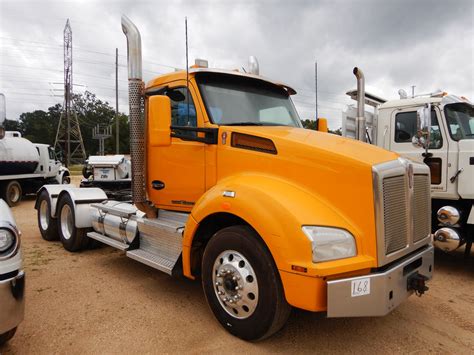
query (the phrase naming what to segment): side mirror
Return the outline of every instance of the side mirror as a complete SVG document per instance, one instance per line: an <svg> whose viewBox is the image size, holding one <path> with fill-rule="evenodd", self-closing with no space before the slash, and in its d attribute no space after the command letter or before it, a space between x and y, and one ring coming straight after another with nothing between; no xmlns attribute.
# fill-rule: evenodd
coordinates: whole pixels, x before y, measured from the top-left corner
<svg viewBox="0 0 474 355"><path fill-rule="evenodd" d="M159 95L149 97L148 102L148 139L149 145L154 147L167 146L171 145L171 102L169 96L157 96Z"/></svg>
<svg viewBox="0 0 474 355"><path fill-rule="evenodd" d="M430 142L431 118L431 105L426 103L424 107L417 110L417 133L413 137L412 142L415 146L424 148L427 152Z"/></svg>
<svg viewBox="0 0 474 355"><path fill-rule="evenodd" d="M325 118L318 118L316 121L316 130L320 132L328 133L328 128L327 119Z"/></svg>

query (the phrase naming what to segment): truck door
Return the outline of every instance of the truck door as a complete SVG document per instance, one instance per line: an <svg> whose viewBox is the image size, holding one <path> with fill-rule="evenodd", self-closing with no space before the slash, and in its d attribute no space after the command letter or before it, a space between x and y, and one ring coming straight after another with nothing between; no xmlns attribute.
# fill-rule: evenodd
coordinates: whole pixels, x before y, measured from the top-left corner
<svg viewBox="0 0 474 355"><path fill-rule="evenodd" d="M152 203L161 208L187 211L191 210L194 204L205 191L205 143L191 140L198 134L195 132L181 132L189 136L189 140L173 137L170 146L162 147L148 147L147 158L147 190ZM189 103L185 82L175 82L160 93L171 98L171 126L203 127L203 114L201 108L194 105L196 94L194 88L190 85Z"/></svg>
<svg viewBox="0 0 474 355"><path fill-rule="evenodd" d="M433 155L425 162L430 166L431 172L431 188L433 192L445 192L447 187L448 148L448 141L446 138L446 133L442 125L440 125L441 117L440 112L438 107L432 107L431 116L431 140L428 152ZM400 110L394 110L391 119L391 128L392 136L390 140L390 150L394 151L404 156L413 160L423 162L424 158L423 154L425 150L412 144L412 139L417 130L416 120L417 116L417 110L421 107L411 107Z"/></svg>

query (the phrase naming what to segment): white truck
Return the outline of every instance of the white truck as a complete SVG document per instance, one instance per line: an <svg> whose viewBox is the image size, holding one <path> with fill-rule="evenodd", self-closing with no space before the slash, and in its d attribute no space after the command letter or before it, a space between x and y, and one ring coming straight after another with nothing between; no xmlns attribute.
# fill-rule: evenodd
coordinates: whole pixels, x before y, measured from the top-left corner
<svg viewBox="0 0 474 355"><path fill-rule="evenodd" d="M0 93L0 198L4 199L10 207L19 203L23 195L36 192L42 186L46 184L53 184L57 183L62 184L70 182L70 175L69 170L58 161L53 150L49 145L34 143L22 137L20 132L14 131L6 131L3 127L6 113L5 96Z"/></svg>
<svg viewBox="0 0 474 355"><path fill-rule="evenodd" d="M20 202L22 195L34 193L42 186L46 184L66 184L70 182L70 175L69 171L56 157L52 147L46 144L33 143L22 137L19 132L6 131L3 138L0 138L0 197L4 199L9 206L14 206Z"/></svg>
<svg viewBox="0 0 474 355"><path fill-rule="evenodd" d="M354 67L354 73L357 78L357 89L346 93L359 103L356 107L350 104L342 114L342 128L343 136L355 138L396 152L412 160L423 162L429 166L431 171L432 218L432 231L434 235L434 246L445 251L452 251L465 244L465 255L469 257L474 237L474 105L464 97L449 95L441 91L409 98L403 90L399 91L400 99L388 101L365 92L364 75L360 69ZM373 107L373 112L365 111L365 103Z"/></svg>

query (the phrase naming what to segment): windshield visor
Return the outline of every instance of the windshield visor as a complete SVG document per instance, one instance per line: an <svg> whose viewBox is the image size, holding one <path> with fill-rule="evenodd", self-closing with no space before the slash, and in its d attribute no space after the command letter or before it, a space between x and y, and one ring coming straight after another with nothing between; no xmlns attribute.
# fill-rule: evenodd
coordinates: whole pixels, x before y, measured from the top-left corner
<svg viewBox="0 0 474 355"><path fill-rule="evenodd" d="M220 125L273 125L301 127L300 120L292 102L286 90L283 88L261 80L251 78L234 76L229 74L199 73L196 77L211 122Z"/></svg>
<svg viewBox="0 0 474 355"><path fill-rule="evenodd" d="M450 134L453 140L458 141L464 139L474 139L474 109L472 105L465 103L455 103L451 104L447 104L444 108L446 119Z"/></svg>

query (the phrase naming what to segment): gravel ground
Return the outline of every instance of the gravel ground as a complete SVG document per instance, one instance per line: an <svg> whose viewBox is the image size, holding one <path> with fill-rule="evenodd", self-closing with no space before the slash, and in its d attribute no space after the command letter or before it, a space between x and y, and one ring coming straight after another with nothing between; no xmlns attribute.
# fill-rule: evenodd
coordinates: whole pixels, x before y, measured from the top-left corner
<svg viewBox="0 0 474 355"><path fill-rule="evenodd" d="M294 310L285 328L270 339L256 343L248 343L231 336L217 323L207 305L199 283L184 279L175 279L123 256L121 252L105 247L74 254L65 251L59 242L47 242L41 239L37 226L33 199L28 199L12 210L23 233L22 242L25 268L27 275L26 300L26 315L15 337L0 350L1 354L28 353L42 354L61 353L77 354L88 353L172 353L179 352L200 353L204 352L221 353L364 353L474 353L474 259L465 260L461 251L453 255L436 254L435 277L427 294L420 298L413 296L388 316L381 318L324 319L322 315Z"/></svg>

